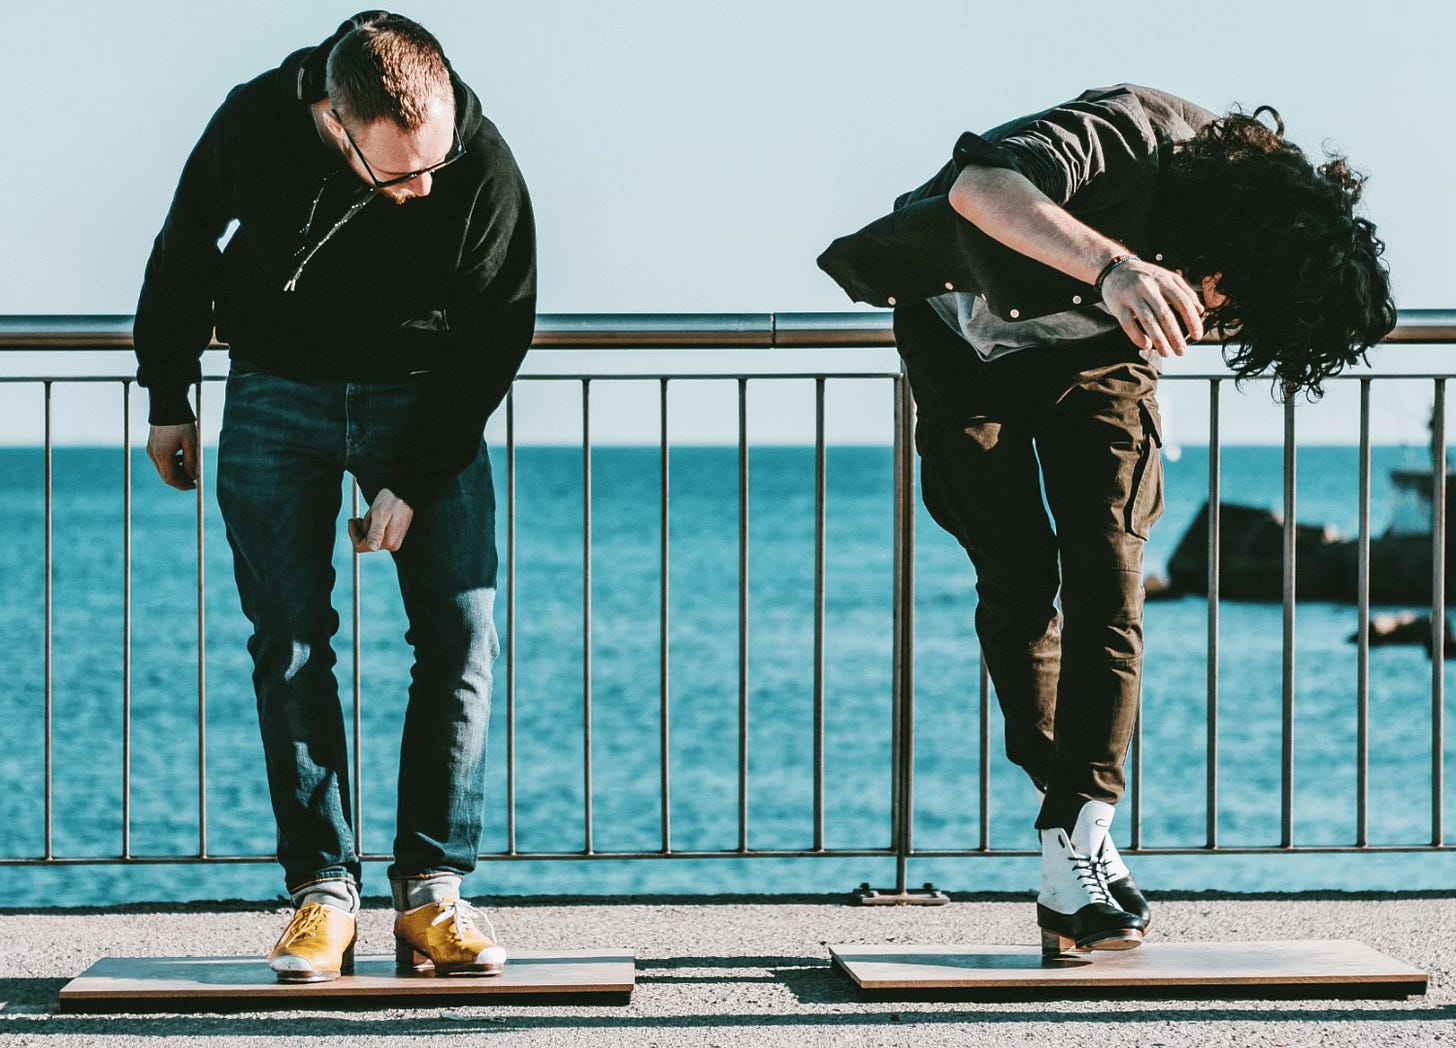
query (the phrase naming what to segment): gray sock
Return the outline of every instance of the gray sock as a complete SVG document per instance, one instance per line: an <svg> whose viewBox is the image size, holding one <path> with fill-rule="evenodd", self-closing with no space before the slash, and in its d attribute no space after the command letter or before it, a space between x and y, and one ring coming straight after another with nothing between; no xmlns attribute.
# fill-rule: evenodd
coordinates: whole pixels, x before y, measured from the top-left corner
<svg viewBox="0 0 1456 1048"><path fill-rule="evenodd" d="M401 912L408 911L433 902L460 898L461 876L454 874L437 874L426 877L391 881L392 895L395 909Z"/></svg>
<svg viewBox="0 0 1456 1048"><path fill-rule="evenodd" d="M358 887L350 880L327 880L308 885L292 896L295 909L314 903L320 904L334 908L353 916L357 915L360 907L360 899Z"/></svg>

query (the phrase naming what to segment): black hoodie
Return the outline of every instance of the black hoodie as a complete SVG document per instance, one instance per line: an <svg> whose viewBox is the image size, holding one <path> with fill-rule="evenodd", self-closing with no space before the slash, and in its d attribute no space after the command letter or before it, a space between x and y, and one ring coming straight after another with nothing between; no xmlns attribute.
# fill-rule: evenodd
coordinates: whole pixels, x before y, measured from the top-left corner
<svg viewBox="0 0 1456 1048"><path fill-rule="evenodd" d="M533 337L536 284L534 228L528 193L510 151L493 124L482 115L478 97L453 74L457 128L466 155L433 175L431 193L400 206L365 186L339 153L320 140L308 106L324 96L324 64L335 42L355 24L353 19L319 47L294 52L278 67L231 91L191 153L147 265L134 327L139 383L149 389L153 425L191 422L186 390L200 378L200 357L215 332L234 358L277 375L305 380L384 381L427 370L430 393L407 442L409 459L385 486L416 506L475 459L485 421L505 396ZM372 198L320 247L320 242L349 208L372 194ZM223 251L217 243L233 220L239 224Z"/></svg>

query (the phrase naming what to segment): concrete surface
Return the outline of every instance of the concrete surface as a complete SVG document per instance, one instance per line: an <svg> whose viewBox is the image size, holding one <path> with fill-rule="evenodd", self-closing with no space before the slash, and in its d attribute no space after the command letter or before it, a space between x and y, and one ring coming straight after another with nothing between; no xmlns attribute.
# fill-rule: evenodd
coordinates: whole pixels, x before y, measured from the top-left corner
<svg viewBox="0 0 1456 1048"><path fill-rule="evenodd" d="M605 1046L712 1045L942 1045L1215 1046L1456 1045L1456 894L1155 897L1154 936L1175 942L1302 939L1356 939L1428 972L1429 994L1400 1001L1129 1000L1020 1003L862 1002L846 977L830 968L825 943L1034 943L1036 935L1031 897L964 897L940 908L863 908L825 897L757 897L638 900L502 899L491 910L503 943L522 949L624 948L638 953L638 988L627 1006L532 1004L289 1010L216 1015L154 1014L78 1015L58 1012L58 993L63 984L103 955L153 956L264 953L286 921L286 911L258 902L0 912L0 1045L70 1046L209 1045L391 1046L439 1038L451 1045ZM390 917L383 900L371 900L361 920L361 952L390 951Z"/></svg>

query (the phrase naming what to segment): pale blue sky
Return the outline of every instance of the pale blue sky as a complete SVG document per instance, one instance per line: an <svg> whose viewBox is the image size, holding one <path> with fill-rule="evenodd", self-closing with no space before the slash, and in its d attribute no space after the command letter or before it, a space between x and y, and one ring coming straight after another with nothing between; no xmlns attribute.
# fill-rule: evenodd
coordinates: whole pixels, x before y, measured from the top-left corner
<svg viewBox="0 0 1456 1048"><path fill-rule="evenodd" d="M897 193L921 181L943 161L961 129L982 129L1096 86L1126 80L1163 87L1215 110L1274 103L1302 146L1343 150L1370 177L1365 207L1385 238L1401 307L1456 307L1456 206L1452 202L1456 141L1446 128L1456 93L1449 48L1456 37L1456 2L1399 0L1381 6L1332 1L1131 4L739 0L717 3L508 3L413 0L399 9L430 27L514 148L538 208L542 312L843 310L854 307L812 262L828 241L880 215ZM13 180L0 211L0 313L130 313L140 273L186 153L226 90L329 32L359 4L297 0L214 6L177 0L6 5L8 48L0 73L0 137ZM832 431L842 439L881 439L880 397L837 396ZM798 439L805 397L764 394L755 425L761 439ZM1386 439L1420 439L1421 395L1392 393L1376 404ZM1201 390L1169 382L1164 393L1176 438L1199 440ZM1262 387L1234 410L1244 439L1278 438ZM22 442L33 409L0 389L0 441ZM1383 367L1433 369L1452 351L1387 349ZM600 434L635 440L636 407L604 407ZM1309 413L1311 429L1336 438L1348 412L1334 399ZM99 413L78 403L72 429L82 440ZM1213 367L1213 350L1201 350L1197 370ZM538 418L522 418L528 438Z"/></svg>

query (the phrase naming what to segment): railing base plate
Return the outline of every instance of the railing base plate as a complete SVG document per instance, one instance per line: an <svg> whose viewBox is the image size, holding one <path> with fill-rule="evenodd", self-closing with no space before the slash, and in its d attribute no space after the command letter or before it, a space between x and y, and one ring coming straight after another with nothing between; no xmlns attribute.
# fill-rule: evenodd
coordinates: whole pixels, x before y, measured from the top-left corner
<svg viewBox="0 0 1456 1048"><path fill-rule="evenodd" d="M855 900L861 905L870 906L930 906L945 905L951 900L927 881L921 889L874 889L865 881L854 893Z"/></svg>

